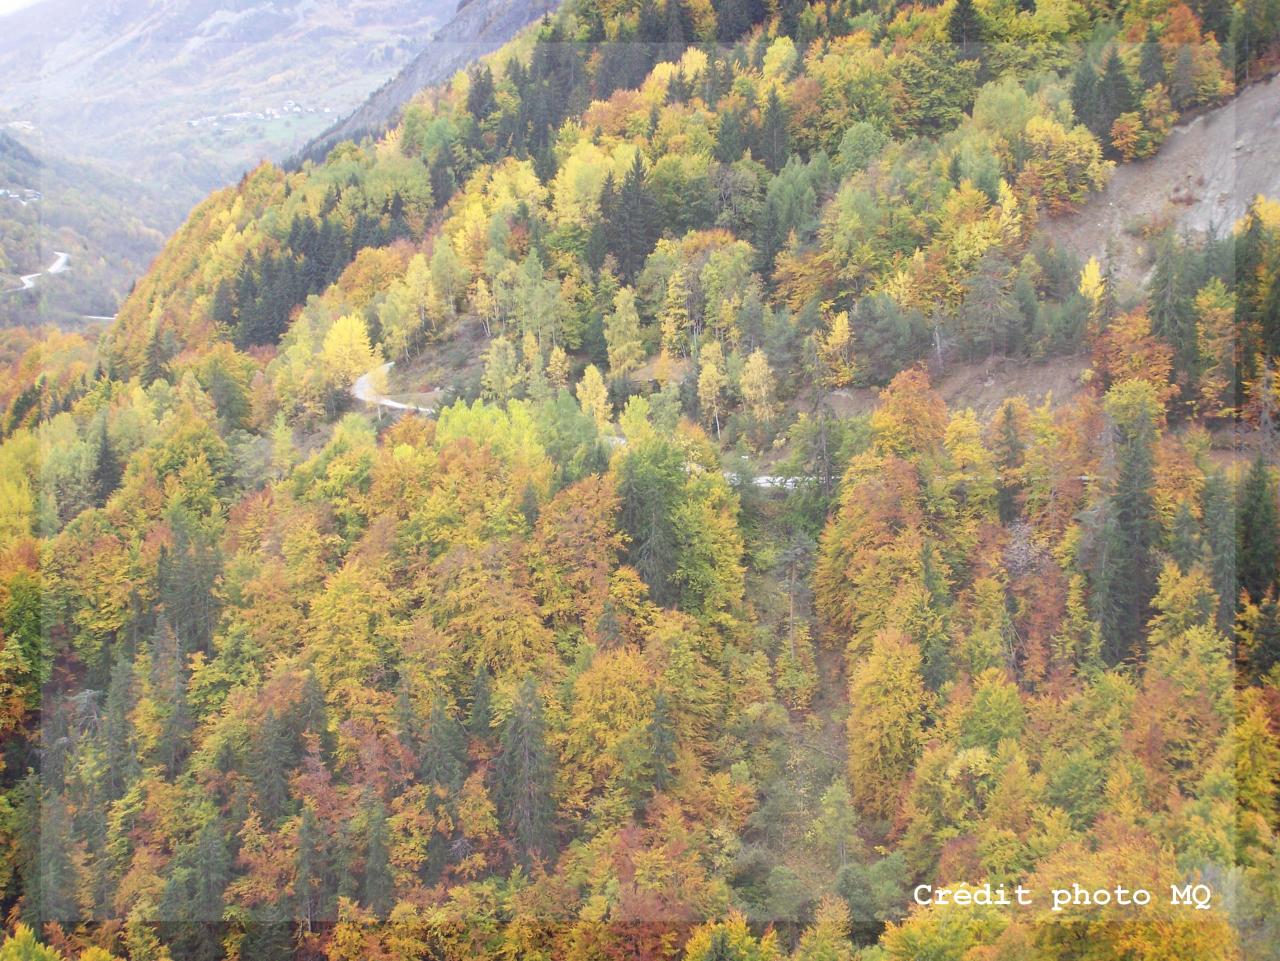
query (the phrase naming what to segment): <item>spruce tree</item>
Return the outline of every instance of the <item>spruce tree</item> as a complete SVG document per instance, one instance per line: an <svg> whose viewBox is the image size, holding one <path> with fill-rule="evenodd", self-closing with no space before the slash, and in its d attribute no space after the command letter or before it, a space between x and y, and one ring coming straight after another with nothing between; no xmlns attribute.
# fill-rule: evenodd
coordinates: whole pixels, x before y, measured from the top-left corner
<svg viewBox="0 0 1280 961"><path fill-rule="evenodd" d="M256 791L258 808L266 824L270 826L283 814L288 798L287 772L293 767L293 759L286 728L273 709L268 711L262 722L259 737L249 763L249 769Z"/></svg>
<svg viewBox="0 0 1280 961"><path fill-rule="evenodd" d="M1146 36L1142 46L1139 68L1139 79L1143 89L1149 91L1158 84L1167 84L1167 75L1157 35L1153 24L1149 24Z"/></svg>
<svg viewBox="0 0 1280 961"><path fill-rule="evenodd" d="M472 69L469 75L470 83L467 99L467 110L478 122L484 120L496 109L495 88L491 70L487 64L482 64Z"/></svg>
<svg viewBox="0 0 1280 961"><path fill-rule="evenodd" d="M309 934L318 923L327 919L328 914L327 903L328 899L327 866L323 834L312 807L309 803L304 806L299 824L295 862L295 882L294 886L295 914L299 924Z"/></svg>
<svg viewBox="0 0 1280 961"><path fill-rule="evenodd" d="M92 475L92 482L96 503L102 506L119 485L122 475L122 468L109 436L105 413L99 420L95 441L94 464Z"/></svg>
<svg viewBox="0 0 1280 961"><path fill-rule="evenodd" d="M375 802L369 813L366 826L364 878L362 904L381 919L386 917L394 902L394 882L391 870L385 811L380 802Z"/></svg>
<svg viewBox="0 0 1280 961"><path fill-rule="evenodd" d="M762 114L759 136L760 159L772 173L777 174L785 165L790 153L790 145L786 111L775 87L771 89Z"/></svg>
<svg viewBox="0 0 1280 961"><path fill-rule="evenodd" d="M1160 530L1152 492L1154 485L1154 454L1159 406L1152 386L1143 381L1128 381L1109 391L1105 406L1113 434L1115 473L1103 510L1104 517L1095 572L1095 602L1103 636L1105 657L1112 665L1125 659L1135 650L1149 616L1150 601L1155 594L1157 567L1154 553Z"/></svg>
<svg viewBox="0 0 1280 961"><path fill-rule="evenodd" d="M455 792L461 785L465 775L466 745L464 732L461 726L451 715L445 705L443 698L437 697L433 703L428 724L428 735L424 746L420 772L422 781L429 785L439 785Z"/></svg>
<svg viewBox="0 0 1280 961"><path fill-rule="evenodd" d="M652 777L653 787L659 791L666 790L673 781L676 756L676 734L672 721L669 703L666 693L660 690L656 695L648 727L648 735L650 754L652 761Z"/></svg>
<svg viewBox="0 0 1280 961"><path fill-rule="evenodd" d="M1218 597L1217 629L1224 634L1230 633L1235 620L1238 593L1236 569L1236 546L1235 501L1231 485L1221 470L1216 470L1206 478L1201 498L1204 533L1211 584Z"/></svg>
<svg viewBox="0 0 1280 961"><path fill-rule="evenodd" d="M1172 525L1169 553L1181 572L1185 575L1196 564L1202 560L1203 552L1200 540L1199 525L1191 510L1190 504L1185 500L1180 503Z"/></svg>
<svg viewBox="0 0 1280 961"><path fill-rule="evenodd" d="M480 664L477 668L473 677L471 695L471 703L468 718L468 730L473 736L484 737L489 734L491 721L490 674L484 665Z"/></svg>
<svg viewBox="0 0 1280 961"><path fill-rule="evenodd" d="M521 862L527 867L552 853L554 842L553 830L552 765L545 738L542 702L532 677L526 677L502 733L500 751L495 764L495 796L505 828Z"/></svg>
<svg viewBox="0 0 1280 961"><path fill-rule="evenodd" d="M1095 69L1086 57L1081 57L1073 76L1070 98L1075 116L1077 121L1096 133L1097 119L1097 93L1098 79Z"/></svg>
<svg viewBox="0 0 1280 961"><path fill-rule="evenodd" d="M1272 474L1260 453L1241 484L1237 517L1237 564L1239 585L1256 604L1276 586L1280 559L1280 512L1277 507L1277 490Z"/></svg>
<svg viewBox="0 0 1280 961"><path fill-rule="evenodd" d="M1108 53L1103 63L1096 93L1097 101L1096 126L1091 128L1109 152L1114 153L1111 143L1111 130L1115 121L1120 115L1135 110L1135 99L1131 80L1114 46Z"/></svg>
<svg viewBox="0 0 1280 961"><path fill-rule="evenodd" d="M948 23L948 34L951 42L956 48L955 52L958 60L964 60L976 57L983 37L983 28L980 16L971 0L956 0L956 4L953 8Z"/></svg>
<svg viewBox="0 0 1280 961"><path fill-rule="evenodd" d="M231 862L224 835L224 828L217 817L213 816L204 823L197 836L192 862L192 899L191 908L194 919L202 925L219 925L222 920L224 905L224 893L231 876Z"/></svg>

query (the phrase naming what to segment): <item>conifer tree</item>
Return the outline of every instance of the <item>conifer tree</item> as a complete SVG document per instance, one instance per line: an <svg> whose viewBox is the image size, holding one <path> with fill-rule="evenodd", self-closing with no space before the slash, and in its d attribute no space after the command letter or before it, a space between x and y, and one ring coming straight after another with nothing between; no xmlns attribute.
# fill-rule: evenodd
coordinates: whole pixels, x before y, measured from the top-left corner
<svg viewBox="0 0 1280 961"><path fill-rule="evenodd" d="M980 16L971 0L956 0L948 21L948 34L951 42L956 48L956 57L961 60L970 59L976 56L983 37L983 27Z"/></svg>
<svg viewBox="0 0 1280 961"><path fill-rule="evenodd" d="M515 846L518 858L526 867L550 855L554 845L553 829L552 764L546 744L542 702L532 677L527 677L521 686L502 733L500 749L495 765L495 796L504 823Z"/></svg>
<svg viewBox="0 0 1280 961"><path fill-rule="evenodd" d="M1154 484L1154 452L1159 406L1153 387L1145 381L1126 381L1109 391L1105 405L1112 429L1116 470L1104 508L1104 518L1095 573L1095 604L1103 635L1105 659L1113 664L1124 659L1136 648L1149 615L1149 604L1155 592L1157 568L1154 554L1159 536L1159 524L1152 495Z"/></svg>
<svg viewBox="0 0 1280 961"><path fill-rule="evenodd" d="M1239 590L1237 583L1236 562L1237 542L1236 538L1235 501L1230 483L1221 470L1214 470L1206 479L1202 493L1202 511L1211 585L1218 598L1216 625L1220 633L1229 633L1234 622Z"/></svg>
<svg viewBox="0 0 1280 961"><path fill-rule="evenodd" d="M776 174L784 167L791 153L787 113L776 87L772 87L763 110L759 135L760 159L771 172Z"/></svg>
<svg viewBox="0 0 1280 961"><path fill-rule="evenodd" d="M465 734L460 724L451 716L442 698L438 697L433 702L428 724L428 733L423 752L420 776L427 785L440 785L454 792L460 787L465 773Z"/></svg>
<svg viewBox="0 0 1280 961"><path fill-rule="evenodd" d="M295 874L294 891L295 915L301 928L309 934L317 924L327 918L327 874L323 835L311 804L305 804L299 824L296 851L294 862Z"/></svg>
<svg viewBox="0 0 1280 961"><path fill-rule="evenodd" d="M394 881L391 870L385 810L380 802L374 802L368 814L365 835L365 859L362 898L362 904L380 918L385 918L392 906L394 897Z"/></svg>
<svg viewBox="0 0 1280 961"><path fill-rule="evenodd" d="M258 807L266 824L271 825L281 816L288 799L287 773L293 762L285 726L274 710L268 710L262 722L260 735L250 758L249 769L256 790Z"/></svg>
<svg viewBox="0 0 1280 961"><path fill-rule="evenodd" d="M1158 84L1167 84L1167 76L1157 34L1154 25L1149 23L1146 35L1142 47L1138 74L1143 90L1147 92Z"/></svg>
<svg viewBox="0 0 1280 961"><path fill-rule="evenodd" d="M1238 553L1237 562L1239 586L1257 603L1268 591L1276 588L1280 561L1280 511L1277 506L1276 482L1261 453L1255 459L1241 484L1236 520Z"/></svg>
<svg viewBox="0 0 1280 961"><path fill-rule="evenodd" d="M676 758L676 734L672 721L669 702L665 691L659 690L655 697L647 732L652 763L652 777L653 787L660 792L666 790L672 783Z"/></svg>
<svg viewBox="0 0 1280 961"><path fill-rule="evenodd" d="M471 701L467 724L468 730L473 736L482 737L487 736L490 730L491 718L491 707L490 678L488 669L480 663L473 676L471 691Z"/></svg>
<svg viewBox="0 0 1280 961"><path fill-rule="evenodd" d="M119 459L110 440L105 413L99 422L95 444L94 463L92 479L96 502L101 506L119 485L123 473Z"/></svg>

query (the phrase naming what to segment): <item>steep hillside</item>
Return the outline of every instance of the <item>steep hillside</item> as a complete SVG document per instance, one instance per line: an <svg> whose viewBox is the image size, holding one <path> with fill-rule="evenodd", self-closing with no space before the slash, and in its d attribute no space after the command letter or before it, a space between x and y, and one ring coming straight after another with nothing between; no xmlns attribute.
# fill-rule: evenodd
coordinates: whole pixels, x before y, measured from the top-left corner
<svg viewBox="0 0 1280 961"><path fill-rule="evenodd" d="M1257 197L1221 236L1160 234L1151 283L1126 289L1093 258L1047 237L1128 163L1157 155L1180 119L1231 101L1237 79L1280 52L1280 21L1265 3L1008 0L571 0L495 52L412 97L389 130L286 169L265 162L196 206L100 337L0 330L0 913L12 927L0 955L54 961L630 961L1277 961L1280 927L1280 490L1274 460L1280 406L1280 200ZM1213 457L1212 433L1243 423L1263 438L1250 465ZM1077 884L1089 892L1150 892L1150 904L1056 905L1047 893ZM967 895L1020 884L1038 896L1024 907ZM946 888L970 903L921 903L920 893ZM1197 910L1166 898L1186 884L1204 900Z"/></svg>

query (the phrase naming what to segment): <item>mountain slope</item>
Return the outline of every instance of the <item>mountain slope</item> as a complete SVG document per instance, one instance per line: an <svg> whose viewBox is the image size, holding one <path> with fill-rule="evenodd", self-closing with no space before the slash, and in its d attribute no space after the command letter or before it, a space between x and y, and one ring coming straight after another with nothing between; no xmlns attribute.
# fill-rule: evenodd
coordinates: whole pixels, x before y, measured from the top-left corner
<svg viewBox="0 0 1280 961"><path fill-rule="evenodd" d="M298 152L297 160L321 160L335 144L346 139L358 140L363 137L380 135L394 123L404 105L423 89L442 82L458 70L506 42L521 28L537 19L556 6L557 0L464 0L453 17L435 33L423 50L393 78L376 91L354 111L323 132Z"/></svg>

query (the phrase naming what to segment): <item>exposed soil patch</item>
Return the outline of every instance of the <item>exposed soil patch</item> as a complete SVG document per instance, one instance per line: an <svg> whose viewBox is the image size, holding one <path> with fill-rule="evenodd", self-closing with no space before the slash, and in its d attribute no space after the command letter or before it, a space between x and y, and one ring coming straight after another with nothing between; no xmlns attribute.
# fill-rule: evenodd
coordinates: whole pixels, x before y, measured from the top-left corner
<svg viewBox="0 0 1280 961"><path fill-rule="evenodd" d="M1117 166L1106 188L1093 196L1079 212L1044 222L1042 229L1051 238L1081 257L1103 256L1111 240L1113 264L1122 287L1140 285L1150 266L1144 235L1167 224L1185 232L1228 231L1257 194L1280 195L1280 76L1249 86L1229 102L1176 127L1154 158Z"/></svg>
<svg viewBox="0 0 1280 961"><path fill-rule="evenodd" d="M934 387L952 409L972 408L982 421L992 418L1006 398L1021 396L1034 408L1048 400L1055 406L1069 401L1084 388L1080 375L1089 367L1089 358L1082 356L1055 357L1041 362L997 356L987 361L950 364L940 371L933 369L930 374ZM835 390L830 397L833 408L841 417L869 413L877 406L879 391L871 387Z"/></svg>

